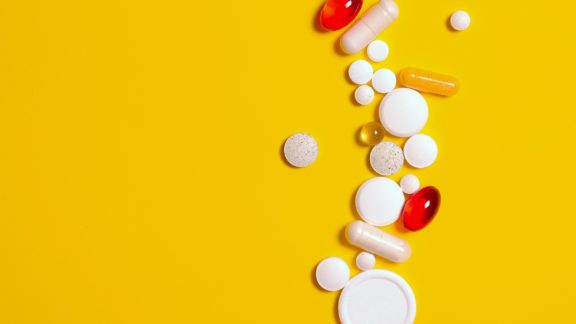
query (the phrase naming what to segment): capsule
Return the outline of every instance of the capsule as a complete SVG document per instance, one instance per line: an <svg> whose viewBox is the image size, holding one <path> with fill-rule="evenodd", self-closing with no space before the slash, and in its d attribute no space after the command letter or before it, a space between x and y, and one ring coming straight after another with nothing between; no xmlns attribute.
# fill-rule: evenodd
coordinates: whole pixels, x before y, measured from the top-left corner
<svg viewBox="0 0 576 324"><path fill-rule="evenodd" d="M381 0L373 6L358 20L354 24L351 28L344 33L341 40L341 46L344 51L349 54L355 54L359 52L369 44L373 40L399 16L399 10L397 4L392 0Z"/></svg>
<svg viewBox="0 0 576 324"><path fill-rule="evenodd" d="M453 77L432 72L416 68L409 67L403 69L399 72L398 79L399 83L405 87L411 88L422 92L426 92L446 96L450 96L456 94L459 88L459 83L457 79Z"/></svg>
<svg viewBox="0 0 576 324"><path fill-rule="evenodd" d="M409 243L397 237L382 231L380 229L361 221L355 221L348 226L346 230L346 237L350 243L367 251L385 258L391 261L399 263L407 261L411 255L411 249Z"/></svg>

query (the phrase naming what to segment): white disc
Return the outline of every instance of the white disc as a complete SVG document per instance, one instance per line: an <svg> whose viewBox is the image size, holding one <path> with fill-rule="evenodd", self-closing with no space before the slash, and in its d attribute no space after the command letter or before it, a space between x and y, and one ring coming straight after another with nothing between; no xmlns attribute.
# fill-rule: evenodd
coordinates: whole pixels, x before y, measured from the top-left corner
<svg viewBox="0 0 576 324"><path fill-rule="evenodd" d="M371 253L367 252L362 252L357 255L356 260L356 264L359 269L363 271L365 271L373 269L375 265L376 261L375 255Z"/></svg>
<svg viewBox="0 0 576 324"><path fill-rule="evenodd" d="M317 143L314 138L307 134L303 133L298 133L289 137L286 141L284 145L284 154L287 161L292 165L296 167L305 167L311 164L316 160L318 153L318 147Z"/></svg>
<svg viewBox="0 0 576 324"><path fill-rule="evenodd" d="M438 148L436 143L430 136L422 134L417 134L408 139L404 147L404 151L405 157L407 162L414 167L419 168L424 168L429 166L433 164L437 157L438 153Z"/></svg>
<svg viewBox="0 0 576 324"><path fill-rule="evenodd" d="M418 190L420 186L420 182L418 178L414 175L408 174L410 175L406 175L400 180L400 185L404 193L408 194L412 194L418 191Z"/></svg>
<svg viewBox="0 0 576 324"><path fill-rule="evenodd" d="M348 266L345 261L337 257L330 257L321 261L318 265L316 269L316 279L319 285L324 289L328 291L337 291L343 288L347 283L349 279L350 275L350 271Z"/></svg>
<svg viewBox="0 0 576 324"><path fill-rule="evenodd" d="M414 90L406 88L399 88L394 90L385 96L380 105L380 119L385 129L391 134L398 137L409 137L419 132L426 124L428 117L428 106L425 99L421 94Z"/></svg>
<svg viewBox="0 0 576 324"><path fill-rule="evenodd" d="M371 65L368 61L364 60L357 60L350 65L348 72L351 81L359 85L368 83L372 79L373 73L373 69Z"/></svg>
<svg viewBox="0 0 576 324"><path fill-rule="evenodd" d="M371 86L365 85L360 85L355 91L355 99L358 104L362 105L366 105L370 104L373 100L375 95L374 91Z"/></svg>
<svg viewBox="0 0 576 324"><path fill-rule="evenodd" d="M355 203L357 211L362 219L373 226L385 226L391 224L397 220L403 208L405 200L404 194L398 184L392 180L384 177L375 177L364 182L358 190L355 199Z"/></svg>
<svg viewBox="0 0 576 324"><path fill-rule="evenodd" d="M342 324L362 324L375 323L398 324L413 324L416 316L416 302L414 294L408 283L400 276L390 271L384 270L371 270L362 272L351 279L342 292L340 296L338 307L339 317Z"/></svg>
<svg viewBox="0 0 576 324"><path fill-rule="evenodd" d="M388 56L389 52L389 48L387 44L383 41L381 40L374 40L368 45L367 50L368 57L373 61L376 62L380 62L385 60Z"/></svg>
<svg viewBox="0 0 576 324"><path fill-rule="evenodd" d="M394 174L398 172L402 167L404 163L404 156L401 147L396 144L392 142L385 141L378 144L372 148L370 155L370 163L373 170L379 174L385 176L389 176Z"/></svg>
<svg viewBox="0 0 576 324"><path fill-rule="evenodd" d="M396 75L391 70L387 69L378 69L374 74L372 78L372 85L377 92L382 93L388 93L392 91L396 86Z"/></svg>
<svg viewBox="0 0 576 324"><path fill-rule="evenodd" d="M464 11L460 10L455 12L451 15L450 22L452 28L458 31L462 31L467 29L470 25L471 21L471 19L468 13Z"/></svg>

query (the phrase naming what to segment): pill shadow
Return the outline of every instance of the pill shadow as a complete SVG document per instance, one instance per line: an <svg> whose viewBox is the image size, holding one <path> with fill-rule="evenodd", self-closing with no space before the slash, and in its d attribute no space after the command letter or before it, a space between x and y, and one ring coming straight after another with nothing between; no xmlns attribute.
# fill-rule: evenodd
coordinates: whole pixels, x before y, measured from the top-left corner
<svg viewBox="0 0 576 324"><path fill-rule="evenodd" d="M324 3L321 3L313 18L313 22L312 23L314 28L316 32L323 33L328 33L329 31L322 26L320 19L321 13L324 6Z"/></svg>
<svg viewBox="0 0 576 324"><path fill-rule="evenodd" d="M333 47L336 54L343 57L348 56L348 53L344 52L344 51L341 46L341 37L338 37L334 43Z"/></svg>
<svg viewBox="0 0 576 324"><path fill-rule="evenodd" d="M453 32L458 32L457 30L452 27L451 20L451 15L448 15L448 16L445 21L446 28L450 31Z"/></svg>

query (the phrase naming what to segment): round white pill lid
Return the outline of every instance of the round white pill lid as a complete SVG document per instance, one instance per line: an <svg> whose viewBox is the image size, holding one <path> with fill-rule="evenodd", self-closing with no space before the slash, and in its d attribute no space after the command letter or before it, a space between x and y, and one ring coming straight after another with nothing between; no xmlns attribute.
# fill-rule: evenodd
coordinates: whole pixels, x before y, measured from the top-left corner
<svg viewBox="0 0 576 324"><path fill-rule="evenodd" d="M385 96L380 105L379 117L385 129L391 134L398 137L409 137L419 132L426 124L428 117L428 106L426 101L421 94L414 90L406 88L399 88L392 91Z"/></svg>
<svg viewBox="0 0 576 324"><path fill-rule="evenodd" d="M414 294L408 283L400 276L392 272L385 270L369 270L359 274L350 280L342 292L340 296L338 307L339 317L342 324L356 324L375 323L398 324L413 324L416 314L416 302Z"/></svg>
<svg viewBox="0 0 576 324"><path fill-rule="evenodd" d="M393 223L399 218L405 201L404 195L399 185L391 179L383 177L377 177L368 180L361 185L356 194L355 202L358 213L363 220L374 226L385 226Z"/></svg>

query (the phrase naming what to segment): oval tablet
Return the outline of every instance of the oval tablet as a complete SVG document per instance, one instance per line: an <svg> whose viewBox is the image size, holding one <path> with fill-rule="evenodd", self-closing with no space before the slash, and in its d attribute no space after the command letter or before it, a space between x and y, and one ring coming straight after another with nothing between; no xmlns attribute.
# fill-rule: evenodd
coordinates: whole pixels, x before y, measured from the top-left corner
<svg viewBox="0 0 576 324"><path fill-rule="evenodd" d="M414 90L406 88L398 88L387 94L381 102L379 116L384 128L391 134L398 137L409 137L419 132L426 124L428 117L428 106L425 99L421 94Z"/></svg>
<svg viewBox="0 0 576 324"><path fill-rule="evenodd" d="M364 182L358 190L356 194L355 201L356 208L361 218L368 223L375 226L386 226L396 221L399 217L403 207L405 200L404 194L398 184L392 180L384 177L375 177Z"/></svg>
<svg viewBox="0 0 576 324"><path fill-rule="evenodd" d="M396 75L391 70L387 69L378 69L374 74L372 78L372 85L377 92L382 93L388 93L392 91L396 86Z"/></svg>
<svg viewBox="0 0 576 324"><path fill-rule="evenodd" d="M424 168L429 166L433 164L437 158L438 152L438 148L436 143L430 136L422 134L417 134L408 139L404 147L404 151L405 157L407 162L414 167L419 168Z"/></svg>
<svg viewBox="0 0 576 324"><path fill-rule="evenodd" d="M287 161L292 165L296 167L305 167L311 164L316 160L318 152L318 147L317 143L314 138L307 134L303 133L298 133L289 137L286 141L284 145L284 154Z"/></svg>
<svg viewBox="0 0 576 324"><path fill-rule="evenodd" d="M368 83L372 79L373 73L373 69L369 62L365 60L357 60L351 64L348 70L348 74L350 79L353 83L361 85Z"/></svg>
<svg viewBox="0 0 576 324"><path fill-rule="evenodd" d="M349 279L350 275L350 271L348 266L345 261L339 258L335 257L330 257L321 261L318 265L316 269L316 278L319 285L324 289L328 291L336 291L341 289L345 286Z"/></svg>

